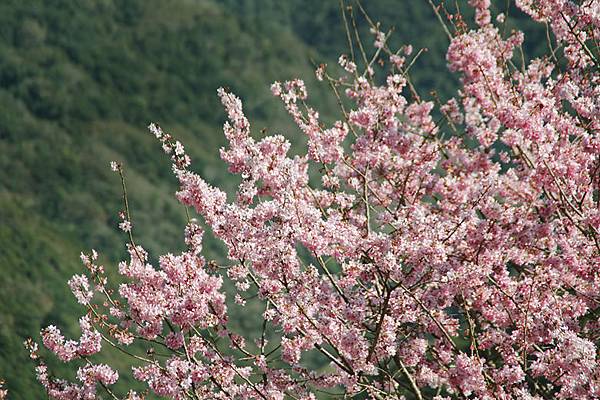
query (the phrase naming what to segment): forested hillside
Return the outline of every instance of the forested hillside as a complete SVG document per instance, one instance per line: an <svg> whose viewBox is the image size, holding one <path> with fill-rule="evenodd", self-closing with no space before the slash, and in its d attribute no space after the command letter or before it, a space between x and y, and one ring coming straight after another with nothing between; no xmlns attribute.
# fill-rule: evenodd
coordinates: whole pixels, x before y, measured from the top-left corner
<svg viewBox="0 0 600 400"><path fill-rule="evenodd" d="M43 398L21 342L28 336L36 336L41 326L56 324L75 336L78 316L84 311L71 297L65 280L80 269L79 253L95 247L109 271L124 254L125 237L117 229L121 198L120 179L107 168L110 159L123 162L129 188L135 235L153 256L181 248L185 211L174 199L175 184L168 161L145 128L151 120L159 123L185 143L196 170L213 183L227 186L230 179L218 157L218 148L224 144L220 129L225 116L215 94L217 87L228 86L243 99L257 136L263 128L286 134L298 147L303 141L276 99L270 95L269 83L299 76L307 79L314 104L334 116L335 100L324 85L317 85L311 62L334 64L338 54L348 50L337 0L221 0L5 0L0 3L0 373L15 399ZM414 80L425 95L433 88L448 97L457 82L450 74L443 74L447 40L426 1L364 1L371 18L382 21L384 29L394 27L396 43L411 43L417 48L429 48L414 66ZM207 241L207 257L221 258L219 243ZM354 8L367 46L372 43L366 23ZM546 45L534 40L531 45Z"/></svg>

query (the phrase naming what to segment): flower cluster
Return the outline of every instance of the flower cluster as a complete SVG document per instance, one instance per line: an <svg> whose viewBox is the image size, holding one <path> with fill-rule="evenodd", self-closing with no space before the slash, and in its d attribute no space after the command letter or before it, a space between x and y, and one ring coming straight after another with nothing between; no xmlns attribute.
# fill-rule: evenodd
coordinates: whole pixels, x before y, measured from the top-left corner
<svg viewBox="0 0 600 400"><path fill-rule="evenodd" d="M89 317L85 316L78 321L82 332L80 341L69 340L65 340L59 329L51 325L46 328L42 331L42 339L44 346L53 352L63 361L70 361L78 357L87 356L97 353L101 350L101 334L93 328Z"/></svg>
<svg viewBox="0 0 600 400"><path fill-rule="evenodd" d="M180 187L176 198L193 209L228 250L224 262L206 261L202 255L203 228L192 218L185 229L186 252L159 256L157 266L129 232L129 258L117 268L124 279L116 294L108 288L104 268L96 265L97 254L82 257L90 276L76 275L68 282L78 301L95 317L82 317L80 341L66 340L53 325L42 331L43 344L65 362L99 352L101 339L118 348L137 342L160 346L161 358L153 348L134 356L133 375L157 395L175 399L314 399L323 390L350 397L434 399L595 399L600 397L600 320L600 66L594 43L600 35L600 3L595 0L576 3L565 0L516 1L534 20L547 22L558 46L549 57L516 67L514 55L523 43L523 33L513 32L507 37L491 21L505 21L504 14L493 19L489 0L469 0L475 11L475 29L455 32L446 55L450 70L460 74L462 89L436 111L434 102L422 100L409 80L407 63L412 47L392 51L378 25L373 27L376 59L392 67L385 79L373 79L373 61L362 65L347 55L339 58L344 75L335 79L320 65L316 75L349 99L341 101L343 118L327 127L309 104L308 90L301 80L274 83L271 88L307 139L307 155L289 155L291 145L280 135L254 140L240 99L222 88L217 92L230 120L223 127L229 146L220 150L221 157L241 180L234 200L194 172L181 144L152 123L150 129L170 156ZM96 384L112 385L119 375L104 364L89 364L78 371L81 386L50 378L44 363L38 365L38 378L55 399L94 398ZM263 331L259 337L233 330L228 311L234 304L255 311L259 302ZM305 361L312 357L327 366L318 370ZM310 167L317 166L322 179L315 184ZM567 61L556 64L560 53Z"/></svg>

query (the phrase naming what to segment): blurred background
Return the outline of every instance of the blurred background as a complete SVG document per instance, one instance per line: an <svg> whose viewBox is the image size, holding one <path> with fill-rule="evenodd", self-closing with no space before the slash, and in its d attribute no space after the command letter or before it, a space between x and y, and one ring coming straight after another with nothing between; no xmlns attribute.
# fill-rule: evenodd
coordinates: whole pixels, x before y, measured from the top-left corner
<svg viewBox="0 0 600 400"><path fill-rule="evenodd" d="M292 141L294 153L303 152L303 137L268 88L271 82L301 77L307 81L311 105L320 110L326 122L338 117L336 103L326 84L315 81L313 63L335 65L339 54L349 52L338 0L1 0L0 5L0 373L14 399L43 399L22 341L28 337L39 338L40 328L54 323L70 337L79 337L77 320L85 311L69 293L66 282L71 275L82 271L79 252L96 248L106 269L114 273L118 261L124 257L126 237L117 228L121 199L120 180L108 167L111 159L124 163L136 239L154 256L181 250L186 210L173 199L177 187L168 159L145 127L154 121L183 142L193 161L193 168L213 184L232 190L235 182L217 155L224 143L221 127L225 117L215 91L225 85L241 97L256 136L280 132ZM412 79L425 99L431 98L430 91L435 88L443 100L453 95L458 79L447 72L445 58L447 40L427 0L364 0L363 5L373 20L382 22L382 31L394 27L393 46L411 43L416 50L428 48L412 69ZM545 47L544 30L525 21L508 1L502 0L494 3L494 11L505 12L509 3L509 22L526 31L530 55ZM221 245L207 236L205 257L224 262ZM255 329L256 320L234 307L234 324L245 329ZM355 7L354 12L366 48L373 49L369 27ZM60 377L74 376L64 364L50 358L49 363ZM119 367L127 364L110 352L101 359ZM130 378L124 377L122 387L127 387Z"/></svg>

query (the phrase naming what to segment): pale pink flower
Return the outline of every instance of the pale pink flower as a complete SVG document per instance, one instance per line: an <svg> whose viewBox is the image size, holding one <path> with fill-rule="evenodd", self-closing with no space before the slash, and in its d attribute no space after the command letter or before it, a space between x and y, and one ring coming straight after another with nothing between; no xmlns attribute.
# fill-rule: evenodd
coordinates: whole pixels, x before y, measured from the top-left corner
<svg viewBox="0 0 600 400"><path fill-rule="evenodd" d="M132 225L130 221L129 220L125 220L120 223L119 222L119 227L122 231L126 232L130 232L132 228Z"/></svg>

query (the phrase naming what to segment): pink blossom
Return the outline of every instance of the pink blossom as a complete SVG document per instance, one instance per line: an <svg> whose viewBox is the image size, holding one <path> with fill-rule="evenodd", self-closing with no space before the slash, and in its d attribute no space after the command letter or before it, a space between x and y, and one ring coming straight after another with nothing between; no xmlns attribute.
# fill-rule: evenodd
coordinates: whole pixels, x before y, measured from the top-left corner
<svg viewBox="0 0 600 400"><path fill-rule="evenodd" d="M544 22L562 52L521 64L522 32L505 34L493 24L490 0L469 0L475 15L474 30L457 29L446 52L449 68L459 76L461 87L454 97L437 104L417 95L404 68L411 46L393 52L385 45L386 36L374 25L375 56L386 53L393 68L384 76L375 62L360 75L349 56L340 56L341 78L327 74L327 81L347 96L339 119L326 124L312 104L304 81L297 79L272 84L271 89L307 140L306 151L294 155L290 142L281 134L254 139L240 98L223 88L217 92L228 117L222 128L227 142L219 154L239 183L232 194L212 185L194 171L181 143L154 123L148 127L170 158L179 184L177 199L197 214L184 228L182 252L150 255L141 245L127 244L128 258L118 264L119 279L113 291L95 252L81 257L89 277L77 274L68 283L79 302L88 306L90 316L81 317L81 339L68 341L54 325L42 331L42 343L64 362L98 353L102 339L122 348L136 341L146 352L132 353L132 374L155 395L179 400L191 396L214 399L313 399L324 391L377 398L590 399L600 398L599 333L600 252L599 229L600 79L597 56L589 47L600 34L600 10L595 1L521 0L515 4L534 20ZM79 370L80 385L51 377L36 348L28 341L31 357L37 364L37 376L52 399L94 398L96 383L113 384L119 376L109 366L89 364ZM254 314L265 332L254 336L231 321L231 308ZM226 251L213 260L204 258L203 234L213 235ZM124 211L120 228L129 232L132 226ZM314 371L306 361L314 358L323 368ZM551 61L558 55L564 58L558 66ZM318 67L317 77L324 77L324 67Z"/></svg>
<svg viewBox="0 0 600 400"><path fill-rule="evenodd" d="M124 222L119 223L119 227L122 231L126 232L130 232L132 228L132 225L130 221L128 220L122 221Z"/></svg>
<svg viewBox="0 0 600 400"><path fill-rule="evenodd" d="M90 286L87 277L84 275L74 275L68 282L70 288L77 300L81 304L88 304L91 300L93 296L93 292L90 290Z"/></svg>

